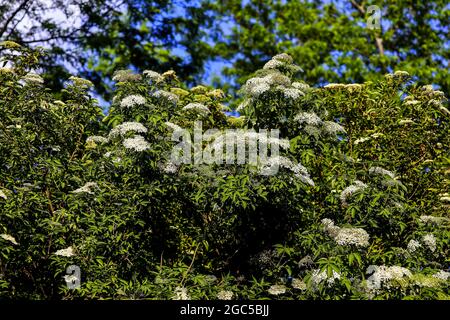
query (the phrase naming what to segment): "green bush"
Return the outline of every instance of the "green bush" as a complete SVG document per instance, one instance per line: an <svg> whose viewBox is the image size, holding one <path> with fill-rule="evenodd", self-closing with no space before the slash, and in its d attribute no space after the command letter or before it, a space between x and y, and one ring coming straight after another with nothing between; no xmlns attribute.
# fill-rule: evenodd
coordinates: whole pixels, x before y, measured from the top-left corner
<svg viewBox="0 0 450 320"><path fill-rule="evenodd" d="M450 116L443 93L411 82L408 74L399 71L376 83L352 84L331 84L321 88L313 88L297 79L299 69L287 54L277 55L248 81L241 90L240 118L225 116L226 103L236 104L220 90L199 86L190 89L183 87L172 70L161 74L149 70L136 74L128 70L117 71L113 78L117 89L108 114L104 114L90 93L91 82L72 76L63 91L54 93L45 88L44 79L32 72L43 52L26 50L11 42L5 42L7 64L0 68L0 296L7 298L44 299L243 299L447 299L450 285L449 233ZM198 120L204 129L280 129L280 156L274 160L281 170L275 175L262 175L268 163L248 164L174 164L170 155L177 142L170 139L173 132L185 127L193 135ZM79 266L81 273L81 286L73 291L66 284L72 280L65 271L69 265Z"/></svg>

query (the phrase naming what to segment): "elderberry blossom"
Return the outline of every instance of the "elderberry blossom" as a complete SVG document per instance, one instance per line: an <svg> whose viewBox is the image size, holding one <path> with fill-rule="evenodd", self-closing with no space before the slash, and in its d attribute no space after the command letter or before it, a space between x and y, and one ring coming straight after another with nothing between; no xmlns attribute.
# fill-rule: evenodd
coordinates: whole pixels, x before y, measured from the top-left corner
<svg viewBox="0 0 450 320"><path fill-rule="evenodd" d="M120 107L125 108L129 108L133 107L137 105L143 105L146 103L146 99L143 96L139 95L130 95L121 100Z"/></svg>
<svg viewBox="0 0 450 320"><path fill-rule="evenodd" d="M232 291L224 290L220 290L222 291L218 292L217 297L218 300L232 300L233 296L234 295Z"/></svg>
<svg viewBox="0 0 450 320"><path fill-rule="evenodd" d="M316 288L320 284L325 282L325 284L329 287L330 287L335 284L336 280L338 280L342 277L339 273L334 270L332 272L330 276L328 276L328 274L327 270L325 270L321 271L320 269L316 269L312 271L311 278L311 282L313 287Z"/></svg>
<svg viewBox="0 0 450 320"><path fill-rule="evenodd" d="M94 189L98 189L98 187L97 183L93 182L87 182L86 184L79 188L71 192L74 193L86 193L91 194L95 193L93 191Z"/></svg>
<svg viewBox="0 0 450 320"><path fill-rule="evenodd" d="M164 79L164 77L160 74L157 72L150 70L145 70L143 73L145 77L156 83L162 82Z"/></svg>
<svg viewBox="0 0 450 320"><path fill-rule="evenodd" d="M419 241L413 239L411 240L410 240L407 246L407 248L408 252L412 253L414 252L421 247L421 245Z"/></svg>
<svg viewBox="0 0 450 320"><path fill-rule="evenodd" d="M102 143L107 143L108 141L108 139L104 137L100 136L89 136L86 140L87 143L92 143L92 142L97 143L104 144Z"/></svg>
<svg viewBox="0 0 450 320"><path fill-rule="evenodd" d="M174 296L171 298L174 300L190 300L190 297L186 288L177 286L175 289Z"/></svg>
<svg viewBox="0 0 450 320"><path fill-rule="evenodd" d="M429 224L439 225L447 221L449 221L449 219L445 217L439 217L428 215L421 215L419 218L419 219L422 223Z"/></svg>
<svg viewBox="0 0 450 320"><path fill-rule="evenodd" d="M286 293L286 287L283 285L273 285L268 289L268 293L272 295L281 295L285 293Z"/></svg>
<svg viewBox="0 0 450 320"><path fill-rule="evenodd" d="M291 284L294 289L302 290L303 291L307 289L307 286L305 282L300 279L296 278L293 278Z"/></svg>
<svg viewBox="0 0 450 320"><path fill-rule="evenodd" d="M110 131L109 135L110 139L118 136L123 136L128 132L133 131L131 132L141 133L145 133L148 131L146 127L142 124L138 122L125 122L115 127Z"/></svg>
<svg viewBox="0 0 450 320"><path fill-rule="evenodd" d="M61 249L55 252L54 254L60 256L67 257L71 257L75 255L73 248L70 245L69 247L65 249Z"/></svg>
<svg viewBox="0 0 450 320"><path fill-rule="evenodd" d="M39 75L33 72L29 72L29 73L25 75L22 79L26 82L29 83L42 84L44 83L44 79Z"/></svg>
<svg viewBox="0 0 450 320"><path fill-rule="evenodd" d="M367 187L367 185L362 182L358 180L357 179L354 183L343 190L340 195L340 198L343 205L347 205L348 204L347 201L352 195L358 192L359 192Z"/></svg>
<svg viewBox="0 0 450 320"><path fill-rule="evenodd" d="M157 90L151 95L154 97L159 99L163 99L173 104L177 104L177 103L179 99L177 95L173 93L163 90Z"/></svg>
<svg viewBox="0 0 450 320"><path fill-rule="evenodd" d="M422 242L423 242L425 246L427 246L430 251L433 252L436 250L436 239L434 235L430 233L425 235L422 238Z"/></svg>
<svg viewBox="0 0 450 320"><path fill-rule="evenodd" d="M209 114L210 112L210 111L206 105L199 103L190 103L183 107L183 110L191 110L198 113L203 114Z"/></svg>
<svg viewBox="0 0 450 320"><path fill-rule="evenodd" d="M366 284L368 290L372 292L376 292L385 289L390 289L395 284L399 282L412 277L412 273L406 268L398 266L380 266L372 265L367 268L366 273L371 275L367 280Z"/></svg>
<svg viewBox="0 0 450 320"><path fill-rule="evenodd" d="M297 114L294 119L296 121L303 124L304 123L310 125L317 126L322 124L322 121L319 116L318 116L313 112L300 112L302 113Z"/></svg>
<svg viewBox="0 0 450 320"><path fill-rule="evenodd" d="M120 70L116 71L112 79L113 81L120 82L136 82L141 80L142 78L142 76L138 74L134 74L131 70Z"/></svg>
<svg viewBox="0 0 450 320"><path fill-rule="evenodd" d="M342 126L335 122L331 121L324 121L323 124L323 128L327 133L331 134L346 133L345 129Z"/></svg>
<svg viewBox="0 0 450 320"><path fill-rule="evenodd" d="M448 281L446 280L450 279L450 272L445 271L441 270L440 271L433 275L432 277L436 278L443 281Z"/></svg>
<svg viewBox="0 0 450 320"><path fill-rule="evenodd" d="M380 167L373 167L369 168L369 174L387 175L391 178L393 179L395 178L395 174L392 172L388 170L384 169Z"/></svg>
<svg viewBox="0 0 450 320"><path fill-rule="evenodd" d="M326 232L332 237L337 244L343 246L347 246L352 245L360 247L367 247L369 244L369 240L370 236L364 229L360 228L342 228L334 225L333 221L329 219L323 219L322 223Z"/></svg>
<svg viewBox="0 0 450 320"><path fill-rule="evenodd" d="M128 138L123 141L123 146L127 149L129 149L138 152L144 151L150 149L150 144L146 141L144 137L138 135L131 138Z"/></svg>

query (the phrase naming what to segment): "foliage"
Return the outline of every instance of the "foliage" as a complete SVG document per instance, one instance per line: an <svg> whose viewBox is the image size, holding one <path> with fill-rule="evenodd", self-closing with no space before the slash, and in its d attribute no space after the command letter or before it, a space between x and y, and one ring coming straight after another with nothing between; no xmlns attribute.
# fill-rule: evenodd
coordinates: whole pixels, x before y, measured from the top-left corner
<svg viewBox="0 0 450 320"><path fill-rule="evenodd" d="M278 52L288 52L303 69L302 80L317 86L332 82L353 83L380 80L383 74L400 70L408 71L418 84L434 84L445 92L449 92L448 61L448 21L449 9L446 1L387 0L383 1L308 1L292 0L288 1L236 0L219 1L211 0L184 1L174 0L97 0L93 1L79 0L61 1L22 0L18 1L3 1L0 7L0 40L11 40L30 47L40 45L49 48L49 53L39 64L46 72L44 76L52 89L61 89L61 80L68 77L69 70L81 70L80 74L93 82L97 92L110 101L112 90L111 76L117 69L128 68L135 70L153 69L159 73L172 68L186 82L191 84L216 71L214 67L205 75L212 62L219 62L219 68L224 65L223 73L228 79L213 78L226 90L235 89L246 80L248 76ZM381 29L368 29L369 19L375 15L368 8L375 4L381 11Z"/></svg>
<svg viewBox="0 0 450 320"><path fill-rule="evenodd" d="M225 74L243 81L254 71L255 66L260 67L271 57L280 52L288 52L304 70L302 78L309 83L322 85L331 82L354 83L377 80L385 73L404 70L415 76L415 80L420 84L436 84L445 92L449 91L448 63L448 22L449 9L446 1L413 1L409 0L361 1L354 0L348 1L263 1L259 0L245 1L210 1L215 11L219 12L216 23L221 29L225 24L230 31L223 33L219 33L214 42L214 54L228 61L233 61L232 66L225 68ZM381 11L381 29L369 29L370 19L374 17L374 12L368 10L371 5L376 5Z"/></svg>
<svg viewBox="0 0 450 320"><path fill-rule="evenodd" d="M0 297L33 299L229 299L449 299L449 265L449 113L443 93L415 84L405 72L390 74L380 81L313 88L296 78L298 68L288 54L276 55L242 87L242 118L225 117L223 104L229 99L221 90L200 86L183 90L174 71L159 73L149 70L139 74L124 69L115 73L116 89L109 114L105 116L88 92L92 85L90 81L75 77L70 78L56 100L39 75L29 72L39 63L40 53L7 41L3 45L10 65L0 69L0 243ZM215 128L280 129L282 139L288 139L289 147L280 149L280 171L274 175L263 175L264 164L173 164L170 155L177 142L171 139L172 132L184 127L193 133L195 123L200 120L204 130ZM67 287L66 267L77 264L81 271L81 288L73 290Z"/></svg>
<svg viewBox="0 0 450 320"><path fill-rule="evenodd" d="M28 47L45 46L48 50L48 54L40 60L39 67L46 71L45 76L48 85L55 91L61 90L63 84L61 80L70 76L70 70L80 70L79 74L83 75L94 83L97 92L109 99L112 90L110 78L114 70L125 68L152 68L159 72L172 68L187 81L192 81L202 69L207 46L201 40L206 31L210 17L193 2L188 1L152 0L71 0L67 1L19 0L0 3L0 41L11 40ZM175 49L184 54L175 53Z"/></svg>

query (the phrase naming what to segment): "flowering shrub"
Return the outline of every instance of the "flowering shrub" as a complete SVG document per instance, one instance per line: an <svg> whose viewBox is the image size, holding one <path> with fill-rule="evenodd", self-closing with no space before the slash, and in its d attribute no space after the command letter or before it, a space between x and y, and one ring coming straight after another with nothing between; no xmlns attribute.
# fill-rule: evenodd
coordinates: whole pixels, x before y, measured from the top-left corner
<svg viewBox="0 0 450 320"><path fill-rule="evenodd" d="M172 70L161 74L148 69L139 75L127 70L117 71L113 78L117 89L108 114L104 114L89 93L91 82L71 76L62 92L53 93L46 89L43 77L32 72L41 55L7 41L6 65L0 68L0 251L0 296L33 299L115 298L124 299L447 299L450 286L449 235L449 142L450 116L443 93L428 87L417 87L404 72L389 73L383 82L358 84L331 84L321 88L314 88L296 79L300 70L286 53L277 55L242 86L238 118L225 116L226 103L235 104L221 90L200 86L184 88ZM280 149L280 154L256 165L241 163L174 163L170 155L177 142L171 139L172 133L187 129L190 134L200 120L203 129L280 129L281 138L270 138ZM70 265L79 267L80 275L67 275L66 270ZM219 134L213 145L223 147L224 137ZM275 165L279 168L277 174L263 174ZM66 284L79 281L79 288L74 289ZM236 134L237 139L252 138Z"/></svg>

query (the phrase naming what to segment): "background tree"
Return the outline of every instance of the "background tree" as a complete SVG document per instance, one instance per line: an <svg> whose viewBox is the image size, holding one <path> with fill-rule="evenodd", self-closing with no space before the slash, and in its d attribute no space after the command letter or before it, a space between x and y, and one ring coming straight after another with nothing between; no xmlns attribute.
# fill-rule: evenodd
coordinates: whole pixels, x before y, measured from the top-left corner
<svg viewBox="0 0 450 320"><path fill-rule="evenodd" d="M207 51L206 45L201 41L206 29L201 29L200 26L207 27L209 19L195 2L163 0L96 0L92 1L80 0L34 0L8 1L0 0L0 40L12 40L24 46L44 46L48 52L46 58L41 61L40 67L46 70L46 80L55 91L62 89L62 81L70 76L69 71L90 79L95 84L98 94L111 93L110 82L99 79L109 79L116 69L133 68L143 69L150 68L159 71L173 69L187 81L191 81L200 73Z"/></svg>
<svg viewBox="0 0 450 320"><path fill-rule="evenodd" d="M448 43L448 21L449 11L446 1L415 1L411 0L391 1L353 1L267 1L255 0L245 1L231 0L229 1L211 1L211 5L222 19L215 22L220 29L227 22L229 32L214 39L215 46L214 57L220 57L233 63L224 70L225 74L243 81L244 75L250 74L256 67L260 67L272 56L281 52L288 52L304 70L303 79L308 82L322 84L333 82L363 82L369 80L381 79L383 74L397 70L406 70L422 83L432 83L440 86L443 91L447 92L449 88L448 65L449 58ZM367 28L367 21L370 14L366 9L371 5L376 5L382 10L381 29L371 30Z"/></svg>

